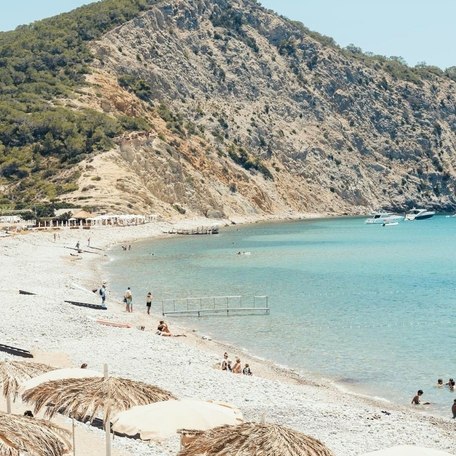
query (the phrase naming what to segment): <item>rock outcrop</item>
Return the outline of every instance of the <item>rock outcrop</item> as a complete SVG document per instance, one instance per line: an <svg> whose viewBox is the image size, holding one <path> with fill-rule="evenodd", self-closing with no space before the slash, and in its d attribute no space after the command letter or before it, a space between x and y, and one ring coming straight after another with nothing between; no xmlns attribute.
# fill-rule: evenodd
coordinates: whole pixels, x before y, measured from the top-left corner
<svg viewBox="0 0 456 456"><path fill-rule="evenodd" d="M412 83L390 73L379 63L368 62L321 42L301 27L248 0L170 0L158 2L134 19L114 29L92 44L95 60L89 88L78 96L77 102L105 112L147 118L153 129L118 139L118 148L94 159L97 165L83 162L79 191L67 196L70 201L85 199L87 203L114 209L132 208L166 215L174 212L222 216L292 212L363 213L375 208L402 209L416 205L446 210L455 208L456 84L450 79L431 74Z"/></svg>

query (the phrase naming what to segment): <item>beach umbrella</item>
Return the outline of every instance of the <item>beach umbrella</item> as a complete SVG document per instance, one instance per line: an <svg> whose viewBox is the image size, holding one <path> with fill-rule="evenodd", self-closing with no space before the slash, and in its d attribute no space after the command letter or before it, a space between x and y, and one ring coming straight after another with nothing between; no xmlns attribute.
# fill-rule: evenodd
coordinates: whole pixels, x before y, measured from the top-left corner
<svg viewBox="0 0 456 456"><path fill-rule="evenodd" d="M245 423L234 426L224 426L200 433L186 446L179 452L178 456L225 456L229 455L244 456L333 456L332 452L316 439L285 427L273 424Z"/></svg>
<svg viewBox="0 0 456 456"><path fill-rule="evenodd" d="M0 411L0 456L20 456L24 454L32 456L60 456L66 454L72 449L69 440L70 433L64 429L46 421L23 416L1 413Z"/></svg>
<svg viewBox="0 0 456 456"><path fill-rule="evenodd" d="M440 450L427 448L411 445L401 445L393 447L372 452L366 453L361 456L455 456L451 454Z"/></svg>
<svg viewBox="0 0 456 456"><path fill-rule="evenodd" d="M116 415L111 421L113 431L132 436L139 434L142 440L159 440L168 438L182 428L202 431L227 424L235 425L244 421L240 410L228 404L190 399L182 400L169 400L142 406L137 406Z"/></svg>
<svg viewBox="0 0 456 456"><path fill-rule="evenodd" d="M0 362L0 381L2 385L3 395L6 399L7 403L7 412L11 414L11 397L16 398L21 385L25 381L33 377L52 370L53 368L44 364L22 361L6 360Z"/></svg>
<svg viewBox="0 0 456 456"><path fill-rule="evenodd" d="M67 379L74 378L102 377L103 377L103 374L94 370L78 368L64 368L62 369L57 369L35 376L29 380L23 383L20 389L23 392L29 389L31 389L43 383L50 381Z"/></svg>
<svg viewBox="0 0 456 456"><path fill-rule="evenodd" d="M48 405L53 404L45 410L48 417L52 417L58 412L81 420L87 418L91 421L99 414L103 413L106 435L106 454L110 456L110 424L109 417L115 412L123 411L134 406L147 404L175 398L172 394L157 387L142 382L107 376L107 366L105 366L105 376L101 378L94 377L88 378L74 378L50 381L27 390L23 393L22 398L25 402L31 402L35 404L35 413Z"/></svg>

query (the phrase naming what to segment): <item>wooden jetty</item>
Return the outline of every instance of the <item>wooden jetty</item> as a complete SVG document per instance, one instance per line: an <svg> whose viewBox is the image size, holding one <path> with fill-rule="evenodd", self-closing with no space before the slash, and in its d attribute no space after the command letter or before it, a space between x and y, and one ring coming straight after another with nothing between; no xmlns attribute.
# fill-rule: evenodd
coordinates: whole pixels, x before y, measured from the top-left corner
<svg viewBox="0 0 456 456"><path fill-rule="evenodd" d="M218 234L219 232L219 228L218 226L214 226L208 227L201 226L201 227L185 229L177 228L173 228L167 232L168 234L189 235L209 235Z"/></svg>
<svg viewBox="0 0 456 456"><path fill-rule="evenodd" d="M161 300L162 316L178 316L189 317L194 316L198 317L207 316L235 316L258 315L270 315L269 299L268 296L255 296L247 300L241 296L208 296L206 297L194 297L171 299Z"/></svg>

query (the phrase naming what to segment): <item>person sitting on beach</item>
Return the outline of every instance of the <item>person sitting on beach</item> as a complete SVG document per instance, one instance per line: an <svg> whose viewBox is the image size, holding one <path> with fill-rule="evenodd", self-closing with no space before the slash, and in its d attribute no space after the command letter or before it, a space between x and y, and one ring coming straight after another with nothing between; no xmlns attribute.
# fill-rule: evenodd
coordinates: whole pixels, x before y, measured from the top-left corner
<svg viewBox="0 0 456 456"><path fill-rule="evenodd" d="M241 360L238 358L237 357L234 366L233 364L232 371L234 373L238 373L240 374L242 370L241 364Z"/></svg>
<svg viewBox="0 0 456 456"><path fill-rule="evenodd" d="M167 324L162 320L163 321L160 321L158 326L157 329L157 334L159 335L166 336L170 336L172 335Z"/></svg>
<svg viewBox="0 0 456 456"><path fill-rule="evenodd" d="M227 370L228 360L228 354L229 353L225 352L222 360L220 366L221 366L221 370Z"/></svg>
<svg viewBox="0 0 456 456"><path fill-rule="evenodd" d="M81 369L85 369L89 366L88 365L87 363L83 363L80 367Z"/></svg>
<svg viewBox="0 0 456 456"><path fill-rule="evenodd" d="M24 416L28 417L33 418L34 416L31 410L26 410L23 415Z"/></svg>
<svg viewBox="0 0 456 456"><path fill-rule="evenodd" d="M416 395L413 398L411 403L414 405L420 405L421 403L420 399L423 394L424 394L423 390L418 390ZM424 405L428 405L431 403L427 402L426 402L422 404Z"/></svg>
<svg viewBox="0 0 456 456"><path fill-rule="evenodd" d="M167 324L163 321L163 320L159 322L156 333L158 335L168 337L186 337L186 335L184 334L172 334Z"/></svg>
<svg viewBox="0 0 456 456"><path fill-rule="evenodd" d="M250 370L249 364L245 364L245 365L242 372L245 375L252 375L251 368Z"/></svg>
<svg viewBox="0 0 456 456"><path fill-rule="evenodd" d="M452 409L453 419L456 419L456 399L454 399L454 404L453 402Z"/></svg>

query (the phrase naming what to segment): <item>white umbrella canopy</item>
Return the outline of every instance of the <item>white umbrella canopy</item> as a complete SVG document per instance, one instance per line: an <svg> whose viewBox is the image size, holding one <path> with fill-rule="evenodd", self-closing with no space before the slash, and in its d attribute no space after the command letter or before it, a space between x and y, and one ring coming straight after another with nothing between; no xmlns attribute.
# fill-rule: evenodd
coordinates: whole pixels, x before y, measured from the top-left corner
<svg viewBox="0 0 456 456"><path fill-rule="evenodd" d="M401 445L393 447L376 451L363 454L362 456L456 456L444 451L410 445Z"/></svg>
<svg viewBox="0 0 456 456"><path fill-rule="evenodd" d="M163 440L177 433L178 429L206 430L226 424L235 425L243 422L243 417L240 410L229 404L188 399L181 400L169 400L142 406L137 406L116 415L111 421L113 425L112 429L116 432L132 436L138 434L142 440Z"/></svg>
<svg viewBox="0 0 456 456"><path fill-rule="evenodd" d="M22 384L21 391L25 391L33 388L46 382L57 380L62 380L72 378L80 378L101 377L104 375L99 372L93 370L77 368L65 368L63 369L57 369L35 377L30 379Z"/></svg>

